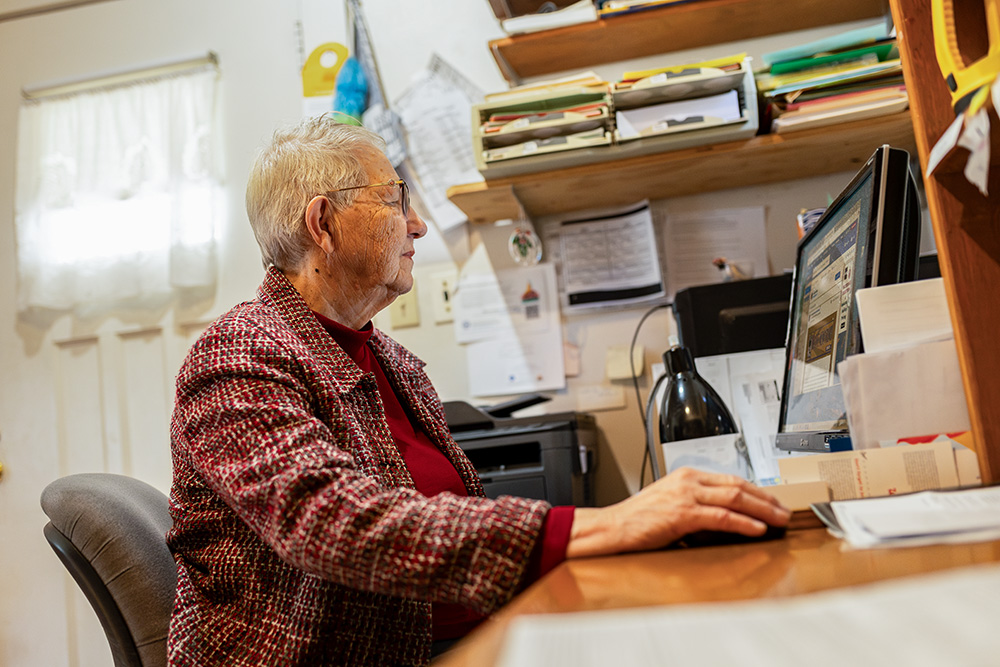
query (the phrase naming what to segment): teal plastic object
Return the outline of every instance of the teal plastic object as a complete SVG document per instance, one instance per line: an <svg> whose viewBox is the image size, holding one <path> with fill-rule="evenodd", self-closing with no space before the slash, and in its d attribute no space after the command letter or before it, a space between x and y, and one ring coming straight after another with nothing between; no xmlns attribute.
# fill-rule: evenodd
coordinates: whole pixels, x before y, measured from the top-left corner
<svg viewBox="0 0 1000 667"><path fill-rule="evenodd" d="M349 118L339 118L344 122L356 125L361 125L361 117L367 106L368 86L364 71L360 63L355 57L351 56L346 59L337 76L335 87L333 110L337 116L343 115Z"/></svg>

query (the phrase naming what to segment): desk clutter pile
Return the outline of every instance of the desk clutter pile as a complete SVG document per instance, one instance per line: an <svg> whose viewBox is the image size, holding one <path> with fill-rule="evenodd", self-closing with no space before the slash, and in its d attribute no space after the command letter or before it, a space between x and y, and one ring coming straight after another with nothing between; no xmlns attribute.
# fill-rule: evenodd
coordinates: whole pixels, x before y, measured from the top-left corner
<svg viewBox="0 0 1000 667"><path fill-rule="evenodd" d="M884 24L850 31L831 38L763 55L764 67L754 71L751 58L744 53L701 62L624 72L619 81L606 82L592 72L521 86L486 96L486 101L472 108L472 140L478 170L488 179L632 157L716 143L748 140L759 134L792 132L904 111L909 105L894 35Z"/></svg>

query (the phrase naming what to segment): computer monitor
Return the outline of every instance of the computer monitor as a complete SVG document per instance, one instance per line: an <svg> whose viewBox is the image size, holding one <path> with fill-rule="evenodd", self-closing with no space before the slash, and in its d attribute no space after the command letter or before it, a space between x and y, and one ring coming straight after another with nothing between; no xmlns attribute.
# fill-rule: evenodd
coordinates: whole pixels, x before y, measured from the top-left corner
<svg viewBox="0 0 1000 667"><path fill-rule="evenodd" d="M908 152L883 145L877 150L798 245L786 342L786 361L776 446L785 451L830 452L832 439L848 436L846 410L836 365L846 357L863 350L855 296L858 289L913 280L918 276L920 216L915 184L909 170Z"/></svg>

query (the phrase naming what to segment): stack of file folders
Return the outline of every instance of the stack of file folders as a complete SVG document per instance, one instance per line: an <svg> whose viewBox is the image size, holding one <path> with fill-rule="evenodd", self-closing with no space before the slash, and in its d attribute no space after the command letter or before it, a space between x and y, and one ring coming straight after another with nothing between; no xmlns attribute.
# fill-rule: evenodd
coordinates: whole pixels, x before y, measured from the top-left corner
<svg viewBox="0 0 1000 667"><path fill-rule="evenodd" d="M816 42L765 55L763 59L770 69L756 73L758 89L764 100L765 116L770 117L770 130L774 133L785 133L901 112L907 108L908 100L895 38L884 25L855 30Z"/></svg>
<svg viewBox="0 0 1000 667"><path fill-rule="evenodd" d="M473 146L479 170L487 179L598 162L752 137L758 130L757 96L749 58L741 54L712 61L625 73L622 80L612 85L593 76L525 87L487 96L487 101L472 108Z"/></svg>
<svg viewBox="0 0 1000 667"><path fill-rule="evenodd" d="M625 73L621 81L614 84L612 96L616 123L615 141L628 153L649 152L752 137L758 130L756 92L749 59L744 53L716 60L681 66Z"/></svg>
<svg viewBox="0 0 1000 667"><path fill-rule="evenodd" d="M535 90L474 106L472 126L477 165L481 172L507 173L512 163L520 164L529 157L537 163L540 158L548 165L554 157L568 152L609 146L612 139L610 99L605 82L580 84L574 83Z"/></svg>

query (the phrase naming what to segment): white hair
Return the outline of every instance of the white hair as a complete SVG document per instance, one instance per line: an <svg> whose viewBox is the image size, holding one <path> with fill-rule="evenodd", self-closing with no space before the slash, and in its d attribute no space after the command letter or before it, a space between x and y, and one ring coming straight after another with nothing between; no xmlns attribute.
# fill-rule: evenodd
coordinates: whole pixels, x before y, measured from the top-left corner
<svg viewBox="0 0 1000 667"><path fill-rule="evenodd" d="M329 115L323 115L276 131L270 143L260 151L250 171L246 193L246 207L249 220L262 254L264 267L271 265L283 270L294 270L301 266L309 246L304 215L307 204L314 196L341 188L365 184L366 173L365 160L371 150L382 151L385 143L378 135L362 127L337 122ZM358 190L347 190L331 196L332 204L339 210L350 206L358 195Z"/></svg>

